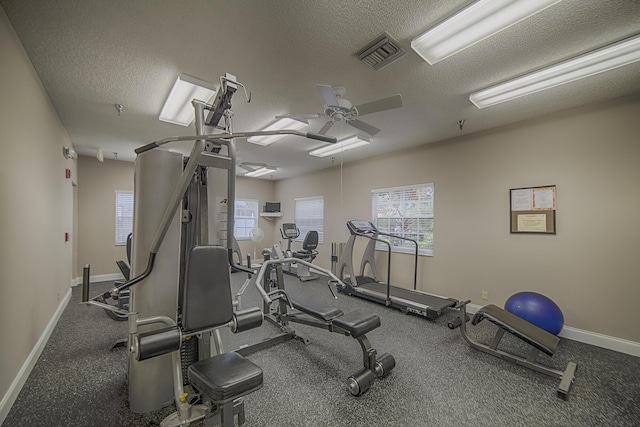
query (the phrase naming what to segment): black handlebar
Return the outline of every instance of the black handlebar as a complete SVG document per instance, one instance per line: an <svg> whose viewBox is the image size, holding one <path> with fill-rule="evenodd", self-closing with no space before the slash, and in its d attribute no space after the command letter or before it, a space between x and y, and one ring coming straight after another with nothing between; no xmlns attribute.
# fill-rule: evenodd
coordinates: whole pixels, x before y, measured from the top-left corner
<svg viewBox="0 0 640 427"><path fill-rule="evenodd" d="M255 274L255 271L238 264L236 264L233 258L233 249L228 249L228 257L229 263L232 268L233 269L241 271L250 274Z"/></svg>
<svg viewBox="0 0 640 427"><path fill-rule="evenodd" d="M307 133L306 136L307 138L326 142L334 144L337 143L337 138L335 137L318 134L312 133Z"/></svg>
<svg viewBox="0 0 640 427"><path fill-rule="evenodd" d="M147 144L134 150L136 154L140 154L155 148L158 146L155 141L151 143Z"/></svg>

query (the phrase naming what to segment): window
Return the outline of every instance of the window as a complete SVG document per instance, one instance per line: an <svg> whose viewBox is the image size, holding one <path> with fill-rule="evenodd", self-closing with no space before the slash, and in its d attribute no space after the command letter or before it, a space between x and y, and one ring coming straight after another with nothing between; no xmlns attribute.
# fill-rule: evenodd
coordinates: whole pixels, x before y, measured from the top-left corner
<svg viewBox="0 0 640 427"><path fill-rule="evenodd" d="M234 226L234 234L237 240L249 240L251 235L250 236L251 229L258 227L258 209L259 203L257 200L235 199Z"/></svg>
<svg viewBox="0 0 640 427"><path fill-rule="evenodd" d="M132 191L127 191L115 190L115 245L126 245L127 237L132 231L134 200L134 195Z"/></svg>
<svg viewBox="0 0 640 427"><path fill-rule="evenodd" d="M373 222L380 231L412 239L417 241L420 255L433 256L433 230L434 208L434 183L372 190L372 214ZM388 238L392 252L414 253L416 247L412 242L393 238ZM386 249L386 245L379 244L376 249Z"/></svg>
<svg viewBox="0 0 640 427"><path fill-rule="evenodd" d="M324 209L323 196L311 197L295 199L295 222L300 231L300 236L296 240L302 242L308 231L314 230L318 232L319 243L323 243L323 215Z"/></svg>

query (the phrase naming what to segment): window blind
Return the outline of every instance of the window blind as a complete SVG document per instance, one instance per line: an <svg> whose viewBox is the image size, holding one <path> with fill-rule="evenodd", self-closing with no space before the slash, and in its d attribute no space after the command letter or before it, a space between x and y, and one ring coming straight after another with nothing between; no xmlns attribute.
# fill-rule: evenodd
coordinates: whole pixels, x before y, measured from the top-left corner
<svg viewBox="0 0 640 427"><path fill-rule="evenodd" d="M318 232L319 243L323 243L323 221L324 207L323 196L319 196L315 197L299 198L294 200L295 206L295 222L300 231L300 235L296 240L302 242L308 231L314 230Z"/></svg>
<svg viewBox="0 0 640 427"><path fill-rule="evenodd" d="M132 231L134 203L134 194L130 191L115 190L115 245L126 245L127 237Z"/></svg>
<svg viewBox="0 0 640 427"><path fill-rule="evenodd" d="M380 231L413 239L418 242L419 254L424 255L433 255L434 203L434 183L429 183L415 185L372 190L372 221ZM393 252L413 253L415 247L412 242L380 236L390 242ZM379 244L376 249L386 249L385 245Z"/></svg>
<svg viewBox="0 0 640 427"><path fill-rule="evenodd" d="M257 200L237 199L235 201L234 226L234 235L237 240L249 240L251 235L250 233L253 228L257 227L258 223L258 215L259 203Z"/></svg>

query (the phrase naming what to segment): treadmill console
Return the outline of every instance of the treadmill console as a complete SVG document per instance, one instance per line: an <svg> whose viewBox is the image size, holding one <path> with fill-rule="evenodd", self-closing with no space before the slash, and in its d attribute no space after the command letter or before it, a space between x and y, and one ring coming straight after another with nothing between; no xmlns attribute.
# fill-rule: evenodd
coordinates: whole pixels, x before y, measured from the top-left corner
<svg viewBox="0 0 640 427"><path fill-rule="evenodd" d="M372 222L361 220L350 220L347 222L347 226L351 234L359 235L364 234L377 234L378 230Z"/></svg>

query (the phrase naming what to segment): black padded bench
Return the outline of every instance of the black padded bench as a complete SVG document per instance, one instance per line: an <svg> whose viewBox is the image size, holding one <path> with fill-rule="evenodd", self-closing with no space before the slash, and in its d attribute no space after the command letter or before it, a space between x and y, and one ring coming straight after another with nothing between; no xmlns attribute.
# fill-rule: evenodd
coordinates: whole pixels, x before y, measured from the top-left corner
<svg viewBox="0 0 640 427"><path fill-rule="evenodd" d="M550 356L554 354L560 340L558 337L539 327L510 312L493 305L487 305L476 312L472 320L472 324L476 325L484 319L486 319Z"/></svg>
<svg viewBox="0 0 640 427"><path fill-rule="evenodd" d="M296 309L311 316L327 322L331 322L332 326L339 328L347 332L350 337L357 338L379 327L381 323L379 316L371 313L366 313L356 310L344 314L344 312L338 308L330 306L311 306L307 304L292 301L292 306Z"/></svg>
<svg viewBox="0 0 640 427"><path fill-rule="evenodd" d="M345 313L341 309L331 306L318 306L296 301L290 301L291 306L300 313L286 313L286 320L326 329L356 339L360 344L363 354L363 368L348 379L348 388L353 395L360 396L369 389L376 377L383 378L395 367L395 359L390 354L385 353L378 356L376 351L371 345L365 334L379 327L381 323L379 315L355 310ZM311 318L305 320L304 315Z"/></svg>
<svg viewBox="0 0 640 427"><path fill-rule="evenodd" d="M289 323L297 323L322 329L355 339L361 346L363 358L363 367L347 379L348 387L351 394L359 396L366 392L377 378L384 378L395 366L395 360L392 355L385 353L378 355L365 334L381 326L379 315L356 310L345 313L337 307L292 300L286 292L283 270L283 264L291 262L291 258L285 258L279 255L272 260L269 253L264 253L264 261L253 283L264 300L264 309L265 319L280 329L280 333L250 345L243 346L237 350L241 354L246 355L292 339L300 341L307 345L312 342L303 334L294 330ZM331 279L327 282L335 299L332 285L341 281L331 271L315 266L318 271ZM281 253L278 245L274 245L273 251L277 254ZM245 290L243 286L239 295Z"/></svg>
<svg viewBox="0 0 640 427"><path fill-rule="evenodd" d="M375 314L359 312L357 309L332 320L332 324L337 327L349 332L350 336L357 338L374 329L378 328L381 324L379 316Z"/></svg>
<svg viewBox="0 0 640 427"><path fill-rule="evenodd" d="M463 338L474 348L497 357L555 378L560 379L560 384L557 390L557 396L567 401L577 365L573 362L569 362L565 370L561 371L547 367L535 362L541 351L550 357L554 354L560 341L558 337L516 315L494 305L487 305L476 312L471 321L472 325L476 325L485 319L495 324L498 328L492 340L488 345L476 341L468 335L466 325L468 318L465 305L471 301L465 301L458 304L461 314L459 318L449 323L449 327L453 329L460 327ZM498 348L500 342L506 331L533 347L525 358Z"/></svg>

